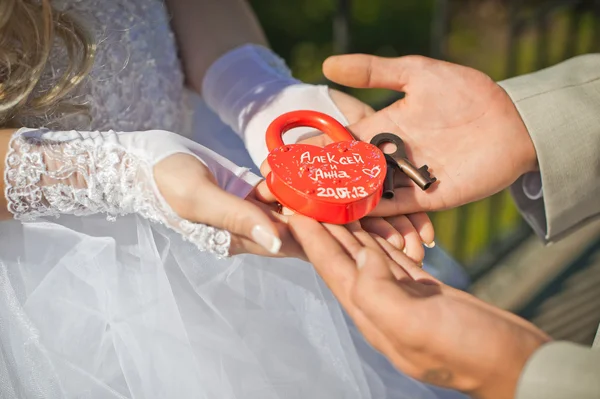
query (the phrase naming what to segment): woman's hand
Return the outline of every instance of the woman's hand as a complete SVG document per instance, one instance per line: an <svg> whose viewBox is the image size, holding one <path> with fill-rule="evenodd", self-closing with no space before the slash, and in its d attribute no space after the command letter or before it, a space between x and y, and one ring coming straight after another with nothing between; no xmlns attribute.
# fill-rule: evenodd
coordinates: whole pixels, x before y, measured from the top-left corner
<svg viewBox="0 0 600 399"><path fill-rule="evenodd" d="M424 213L410 215L402 215L391 217L366 217L357 222L345 226L352 231L362 230L367 233L381 238L402 252L421 265L425 254L423 245L434 247L434 230L430 218ZM258 199L273 212L279 207L276 198L269 190L264 180L257 186L256 190L259 194ZM305 260L303 252L293 238L285 230L287 245L293 249L294 256L299 256ZM291 210L284 208L278 220L283 223L287 223L288 217L294 214ZM270 170L266 161L262 169L266 176Z"/></svg>
<svg viewBox="0 0 600 399"><path fill-rule="evenodd" d="M192 222L204 224L228 231L231 235L230 254L249 253L270 256L279 256L281 250L290 251L288 241L283 246L281 238L286 238L286 229L281 220L282 216L277 214L277 208L266 204L260 201L260 193L255 189L244 199L230 193L220 187L210 170L194 156L182 153L171 155L154 166L154 175L157 187L165 200L177 215Z"/></svg>
<svg viewBox="0 0 600 399"><path fill-rule="evenodd" d="M175 154L158 163L154 168L154 174L158 189L169 205L181 218L197 223L205 224L229 231L231 235L230 254L248 253L276 257L294 257L306 260L306 255L292 235L287 224L290 213L284 214L279 213L279 207L264 181L260 182L244 200L220 189L208 168L194 157L186 154ZM424 257L423 238L433 241L433 229L429 220L425 214L386 218L366 218L344 227L356 234L372 234L381 238L400 250L406 249L406 254L420 263Z"/></svg>
<svg viewBox="0 0 600 399"><path fill-rule="evenodd" d="M103 213L113 217L135 213L171 228L200 249L221 256L244 252L263 254L278 254L287 231L277 214L268 206L260 202L260 193L254 189L260 178L244 168L240 168L209 150L176 134L165 131L127 132L102 132L52 131L37 129L22 129L13 135L9 132L1 132L1 137L7 146L6 165L6 208L16 219L31 220L39 217L72 214L79 216Z"/></svg>

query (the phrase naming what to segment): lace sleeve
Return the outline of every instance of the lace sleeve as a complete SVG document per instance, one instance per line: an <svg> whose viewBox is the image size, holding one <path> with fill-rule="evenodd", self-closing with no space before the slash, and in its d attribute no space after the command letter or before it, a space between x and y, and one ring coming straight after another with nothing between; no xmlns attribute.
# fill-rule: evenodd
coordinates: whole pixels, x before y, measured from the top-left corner
<svg viewBox="0 0 600 399"><path fill-rule="evenodd" d="M202 250L212 252L219 256L228 256L230 237L228 232L204 225L190 222L179 217L166 202L156 186L152 171L154 160L133 153L121 144L115 132L50 132L42 130L21 130L15 134L11 140L5 167L6 196L9 211L18 219L28 221L40 217L67 214L80 216L103 213L110 219L127 214L136 213L154 222L161 223L173 229Z"/></svg>

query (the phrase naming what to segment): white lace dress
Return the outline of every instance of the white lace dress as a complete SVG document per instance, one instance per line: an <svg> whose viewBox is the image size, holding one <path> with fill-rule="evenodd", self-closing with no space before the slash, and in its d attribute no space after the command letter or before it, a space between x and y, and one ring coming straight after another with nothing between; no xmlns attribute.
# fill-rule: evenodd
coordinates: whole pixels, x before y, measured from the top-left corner
<svg viewBox="0 0 600 399"><path fill-rule="evenodd" d="M157 399L216 398L220 399L371 398L451 398L463 396L427 386L401 375L363 341L310 265L297 260L274 260L247 255L221 260L200 252L171 231L136 216L123 217L112 223L100 215L82 218L64 217L27 223L13 221L0 223L0 397L4 399L22 398ZM183 78L165 8L160 0L73 0L53 5L67 7L97 29L98 57L90 79L82 91L92 105L93 129L124 131L158 129L181 132L213 147L239 164L251 164L236 136L205 109L199 99L190 97L183 88ZM59 56L54 61L54 71L62 68Z"/></svg>

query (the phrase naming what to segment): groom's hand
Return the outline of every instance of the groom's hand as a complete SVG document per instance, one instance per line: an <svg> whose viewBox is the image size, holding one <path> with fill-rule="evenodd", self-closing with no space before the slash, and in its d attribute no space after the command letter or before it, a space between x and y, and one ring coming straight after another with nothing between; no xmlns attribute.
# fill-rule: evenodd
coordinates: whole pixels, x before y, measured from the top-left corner
<svg viewBox="0 0 600 399"><path fill-rule="evenodd" d="M291 217L289 224L292 233L303 248L310 261L369 342L380 351L399 369L411 376L426 382L463 391L483 399L513 399L520 373L531 354L549 339L544 333L523 319L485 303L470 295L437 282L399 251L390 246L382 245L370 236L344 229L340 226L322 225L310 219L296 215Z"/></svg>
<svg viewBox="0 0 600 399"><path fill-rule="evenodd" d="M358 140L369 141L375 135L382 132L396 133L406 142L408 156L416 166L427 164L439 182L425 192L405 180L402 188L397 188L394 200L383 200L373 215L394 215L451 208L487 197L506 188L524 173L537 169L535 149L517 110L506 92L486 75L474 69L419 56L409 56L389 59L365 55L345 55L328 58L323 65L323 71L330 80L348 86L360 88L385 88L405 92L405 98L349 127Z"/></svg>
<svg viewBox="0 0 600 399"><path fill-rule="evenodd" d="M431 247L435 246L433 225L426 213L415 213L409 215L399 214L384 218L380 217L368 217L361 219L360 225L367 232L373 234L386 240L397 248L403 250L410 258L419 263L423 261L425 254L424 246ZM351 125L375 113L373 109L359 100L347 94L330 88L329 93L335 105ZM262 187L261 191L264 195L263 200L267 203L272 203L276 201L275 197L268 193L268 189ZM261 166L261 173L266 177L271 170L266 159ZM319 145L319 135L307 141L318 140L315 144ZM260 185L267 186L264 182Z"/></svg>

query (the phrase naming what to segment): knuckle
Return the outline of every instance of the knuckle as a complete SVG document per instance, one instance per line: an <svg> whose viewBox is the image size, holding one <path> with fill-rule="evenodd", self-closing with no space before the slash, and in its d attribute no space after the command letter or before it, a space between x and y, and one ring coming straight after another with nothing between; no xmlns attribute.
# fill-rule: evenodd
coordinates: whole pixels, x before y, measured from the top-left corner
<svg viewBox="0 0 600 399"><path fill-rule="evenodd" d="M229 231L237 233L242 231L247 224L248 218L243 209L238 208L236 211L226 212L223 216L223 220L222 220L224 228Z"/></svg>

